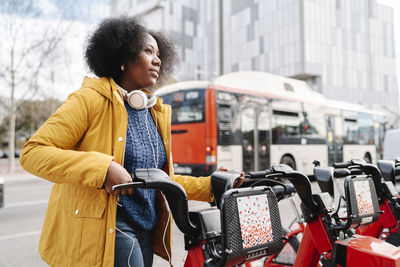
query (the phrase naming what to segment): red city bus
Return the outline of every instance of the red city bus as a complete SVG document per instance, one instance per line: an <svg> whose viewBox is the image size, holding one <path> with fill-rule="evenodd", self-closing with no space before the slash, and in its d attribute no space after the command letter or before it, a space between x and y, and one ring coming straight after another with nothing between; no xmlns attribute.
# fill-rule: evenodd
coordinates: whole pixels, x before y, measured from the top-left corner
<svg viewBox="0 0 400 267"><path fill-rule="evenodd" d="M160 88L155 93L172 106L172 150L176 174L209 175L220 166L238 171L264 170L273 164L285 163L298 170L307 173L312 173L313 160L319 160L322 166L354 158L363 158L374 163L380 156L380 150L384 117L382 113L371 111L359 105L329 100L313 90L303 81L255 71L244 71L222 75L212 82L200 81L180 82Z"/></svg>

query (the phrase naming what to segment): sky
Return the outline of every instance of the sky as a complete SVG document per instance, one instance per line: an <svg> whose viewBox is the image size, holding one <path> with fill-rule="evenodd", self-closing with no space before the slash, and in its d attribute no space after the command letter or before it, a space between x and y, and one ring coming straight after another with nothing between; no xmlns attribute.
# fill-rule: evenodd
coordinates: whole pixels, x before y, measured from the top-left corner
<svg viewBox="0 0 400 267"><path fill-rule="evenodd" d="M33 5L32 9L40 14L40 18L29 18L26 16L9 16L6 5L9 1L19 4L19 1L24 4L29 3L24 0L1 0L0 7L0 17L1 21L0 34L1 43L0 44L0 68L10 64L10 49L12 46L6 24L12 19L14 25L22 25L14 27L20 29L17 41L15 46L21 48L23 52L36 41L38 36L42 36L44 31L47 29L53 28L60 31L68 26L70 30L66 31L60 48L58 54L44 64L42 75L39 81L39 86L44 89L41 94L36 94L33 98L41 98L54 97L64 101L70 93L80 88L84 76L90 72L85 65L83 57L85 42L89 33L94 30L99 21L109 15L109 7L108 0L32 0ZM10 97L11 92L9 85L5 84L3 80L0 80L1 89L0 96ZM29 90L29 86L25 86L21 83L20 87L16 89L16 98L19 98ZM34 53L30 52L24 57L23 66L35 61ZM25 98L31 99L30 95Z"/></svg>

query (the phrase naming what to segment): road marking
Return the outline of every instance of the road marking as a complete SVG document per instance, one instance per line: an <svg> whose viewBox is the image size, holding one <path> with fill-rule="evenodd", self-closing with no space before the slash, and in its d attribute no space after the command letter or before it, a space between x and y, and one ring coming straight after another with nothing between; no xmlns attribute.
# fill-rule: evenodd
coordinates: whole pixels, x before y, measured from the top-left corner
<svg viewBox="0 0 400 267"><path fill-rule="evenodd" d="M38 235L42 232L40 230L38 231L34 231L22 233L15 234L9 235L0 236L0 240L14 239L17 238L31 236Z"/></svg>
<svg viewBox="0 0 400 267"><path fill-rule="evenodd" d="M12 208L28 206L37 205L47 204L48 203L48 199L43 199L45 200L41 200L31 201L21 202L9 204L5 204L4 208Z"/></svg>

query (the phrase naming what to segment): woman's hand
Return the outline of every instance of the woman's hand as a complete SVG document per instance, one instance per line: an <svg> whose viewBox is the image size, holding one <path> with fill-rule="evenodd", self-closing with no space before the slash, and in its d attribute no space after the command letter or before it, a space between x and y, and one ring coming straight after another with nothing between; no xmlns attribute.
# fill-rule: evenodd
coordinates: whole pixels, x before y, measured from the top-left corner
<svg viewBox="0 0 400 267"><path fill-rule="evenodd" d="M236 181L233 186L235 188L239 188L243 183L245 178L245 174L246 173L242 172L240 177L239 180Z"/></svg>
<svg viewBox="0 0 400 267"><path fill-rule="evenodd" d="M126 169L119 164L113 161L112 161L109 166L107 172L104 184L105 189L109 194L113 194L115 195L119 194L124 195L129 194L133 194L134 190L133 188L125 189L123 189L112 191L112 186L120 184L128 183L132 182L132 179L130 175L126 170Z"/></svg>
<svg viewBox="0 0 400 267"><path fill-rule="evenodd" d="M242 172L240 177L239 180L236 181L233 186L235 188L239 188L243 183L245 178L245 174L246 173ZM227 169L223 167L221 167L216 170L218 171L227 171Z"/></svg>

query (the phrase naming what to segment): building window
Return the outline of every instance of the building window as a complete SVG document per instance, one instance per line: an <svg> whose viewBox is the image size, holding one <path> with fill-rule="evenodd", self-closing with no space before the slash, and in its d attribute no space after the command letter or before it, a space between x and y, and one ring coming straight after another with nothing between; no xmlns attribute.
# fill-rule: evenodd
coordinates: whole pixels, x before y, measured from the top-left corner
<svg viewBox="0 0 400 267"><path fill-rule="evenodd" d="M201 71L202 73L201 66L199 65L197 65L197 71L196 69L197 74L196 77L197 75L197 80L201 80Z"/></svg>
<svg viewBox="0 0 400 267"><path fill-rule="evenodd" d="M336 0L336 9L340 9L341 8L341 4L340 1L342 0Z"/></svg>
<svg viewBox="0 0 400 267"><path fill-rule="evenodd" d="M236 63L231 66L231 70L232 72L239 71L239 65L240 64Z"/></svg>
<svg viewBox="0 0 400 267"><path fill-rule="evenodd" d="M385 92L389 92L390 91L389 88L389 79L388 75L384 75L384 90Z"/></svg>
<svg viewBox="0 0 400 267"><path fill-rule="evenodd" d="M259 57L253 57L251 60L251 64L252 70L260 70L260 62Z"/></svg>

